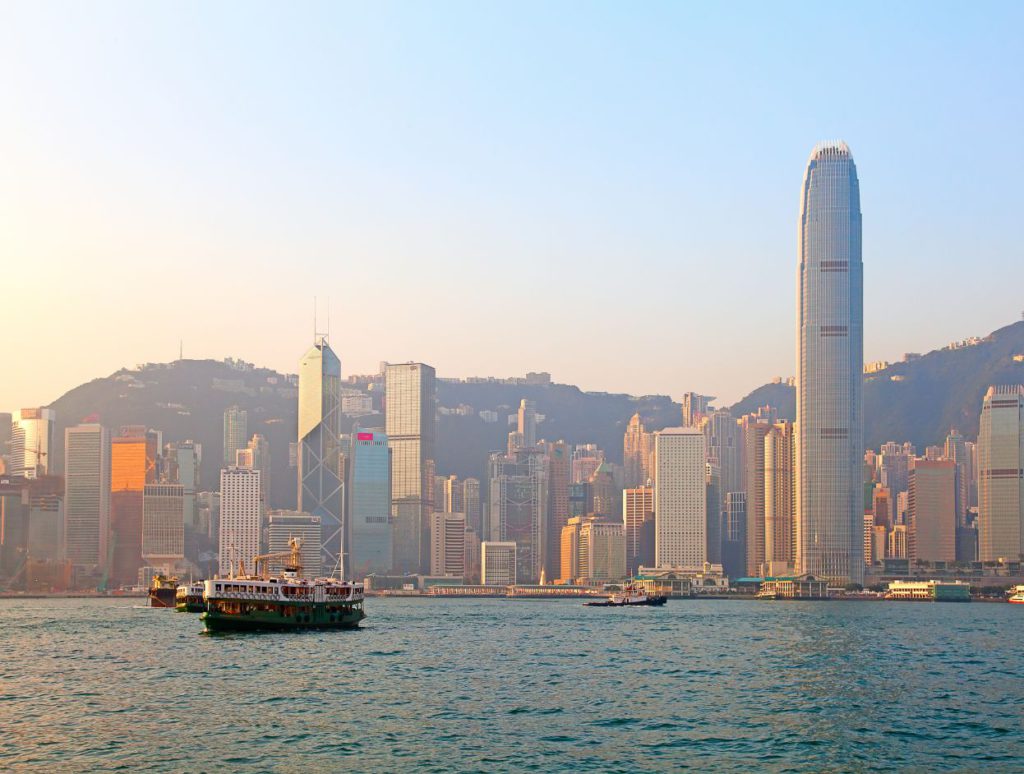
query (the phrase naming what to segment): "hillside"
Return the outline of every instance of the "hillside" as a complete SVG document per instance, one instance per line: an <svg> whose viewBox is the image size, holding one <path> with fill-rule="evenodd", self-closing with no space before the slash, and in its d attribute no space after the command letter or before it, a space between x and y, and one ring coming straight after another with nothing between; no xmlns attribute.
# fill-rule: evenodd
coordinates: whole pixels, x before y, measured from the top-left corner
<svg viewBox="0 0 1024 774"><path fill-rule="evenodd" d="M884 442L910 440L921 451L928 445L941 443L951 427L955 427L968 439L976 438L983 395L990 385L1024 383L1024 362L1015 361L1013 356L1024 355L1024 320L995 331L976 344L950 349L935 350L911 361L895 363L882 371L866 376L864 390L865 446L876 449ZM746 413L761 405L771 405L777 408L780 418L793 419L795 415L795 390L785 384L767 384L756 389L732 407L734 415Z"/></svg>
<svg viewBox="0 0 1024 774"><path fill-rule="evenodd" d="M92 415L112 430L127 424L145 425L163 432L164 441L195 440L203 445L201 486L216 488L223 452L223 412L234 403L248 411L249 434L260 432L269 439L272 460L271 493L273 507L294 507L296 491L295 469L288 467L288 445L295 440L297 423L297 392L286 376L269 369L240 369L219 361L181 360L166 364L150 364L135 370L125 369L74 388L51 405L57 412L57 438L63 438L64 429ZM439 473L481 477L489 451L505 448L508 433L507 416L514 413L522 397L532 399L546 418L537 431L541 437L579 443L595 442L607 451L612 460L621 462L622 436L630 416L639 409L651 428L679 424L680 406L664 396L635 397L602 393L587 393L568 385L513 385L497 383L454 383L438 381L438 403L440 407L473 406L473 416L441 415L438 422L437 469ZM363 427L384 426L380 414L360 418ZM500 421L487 424L477 414L482 410L496 411ZM55 469L63 469L63 443L58 443L54 456ZM346 432L357 420L347 420Z"/></svg>
<svg viewBox="0 0 1024 774"><path fill-rule="evenodd" d="M286 376L269 369L245 368L219 361L182 360L167 364L151 364L136 370L123 370L72 389L52 405L57 413L57 433L93 414L111 429L128 424L142 424L163 431L165 441L195 440L203 445L202 486L215 488L222 459L222 413L234 402L249 411L249 432L264 433L271 445L273 506L292 507L295 499L295 470L288 467L288 448L296 433L297 392ZM524 397L534 400L545 419L537 431L542 438L600 444L614 461L621 462L623 432L631 415L639 410L650 430L679 423L680 406L665 396L634 397L630 395L586 392L568 384L514 385L496 382L470 383L438 381L438 402L440 407L472 406L472 415L441 414L438 421L437 472L480 477L484 472L487 452L504 448L509 428L506 421ZM1024 352L1024 321L1000 329L974 345L938 350L867 376L865 383L865 443L875 449L887 440L911 440L921 451L928 444L940 443L952 425L969 438L976 437L982 396L991 383L1024 383L1024 363L1013 359ZM783 419L795 417L794 389L784 384L763 384L731 408L736 416L766 404L775 406ZM478 414L485 409L498 413L499 422L485 423ZM63 469L63 443L57 444L54 457L56 469ZM383 426L382 415L363 417L363 426Z"/></svg>

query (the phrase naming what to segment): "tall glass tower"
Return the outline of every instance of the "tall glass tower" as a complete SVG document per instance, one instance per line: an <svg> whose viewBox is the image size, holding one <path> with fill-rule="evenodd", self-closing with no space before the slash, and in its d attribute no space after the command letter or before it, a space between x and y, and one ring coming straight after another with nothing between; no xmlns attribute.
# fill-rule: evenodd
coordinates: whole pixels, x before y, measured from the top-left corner
<svg viewBox="0 0 1024 774"><path fill-rule="evenodd" d="M344 573L346 568L342 567L343 543L343 508L344 494L340 468L341 396L341 363L323 336L301 358L299 369L298 439L299 443L298 472L298 510L320 517L322 534L321 547L322 569L331 574Z"/></svg>
<svg viewBox="0 0 1024 774"><path fill-rule="evenodd" d="M861 582L863 575L861 460L862 456L863 280L859 186L855 163L846 143L831 142L818 145L810 156L803 182L798 240L799 252L797 330L797 561L798 571L839 582Z"/></svg>

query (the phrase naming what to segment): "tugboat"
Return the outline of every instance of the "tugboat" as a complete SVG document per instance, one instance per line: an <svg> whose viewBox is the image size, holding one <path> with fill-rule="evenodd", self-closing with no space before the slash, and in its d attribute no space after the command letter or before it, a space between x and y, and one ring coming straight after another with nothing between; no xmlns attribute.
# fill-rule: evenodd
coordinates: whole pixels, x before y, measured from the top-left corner
<svg viewBox="0 0 1024 774"><path fill-rule="evenodd" d="M176 608L178 612L200 613L204 611L206 607L203 597L204 589L204 584L202 581L187 583L178 586L176 592Z"/></svg>
<svg viewBox="0 0 1024 774"><path fill-rule="evenodd" d="M1017 585L1009 592L1008 602L1015 604L1024 604L1024 585Z"/></svg>
<svg viewBox="0 0 1024 774"><path fill-rule="evenodd" d="M200 615L207 632L314 629L355 628L365 616L363 609L364 594L363 585L345 582L334 578L303 579L300 553L301 541L293 537L289 542L291 551L254 557L255 575L246 575L241 562L237 576L204 581L205 612ZM287 561L281 575L270 577L267 562L274 559Z"/></svg>
<svg viewBox="0 0 1024 774"><path fill-rule="evenodd" d="M641 587L636 584L631 583L625 585L621 591L613 593L603 601L592 601L584 603L586 606L603 607L634 606L661 606L665 604L667 597L663 595L650 595Z"/></svg>
<svg viewBox="0 0 1024 774"><path fill-rule="evenodd" d="M150 602L150 607L157 608L174 608L178 583L177 577L169 577L159 574L154 576L148 594Z"/></svg>

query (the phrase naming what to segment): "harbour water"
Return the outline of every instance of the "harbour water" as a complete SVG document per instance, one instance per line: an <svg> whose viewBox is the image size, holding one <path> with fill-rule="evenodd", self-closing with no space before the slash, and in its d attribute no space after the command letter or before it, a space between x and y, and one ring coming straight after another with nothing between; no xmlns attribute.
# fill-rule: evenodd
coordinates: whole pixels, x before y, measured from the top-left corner
<svg viewBox="0 0 1024 774"><path fill-rule="evenodd" d="M675 601L663 608L587 609L575 601L369 599L367 619L359 631L202 636L199 616L144 608L141 600L25 600L0 601L0 770L90 771L105 768L160 771L316 771L677 770L689 766L711 770L844 771L1011 771L1024 769L1024 609L1006 604L850 603Z"/></svg>

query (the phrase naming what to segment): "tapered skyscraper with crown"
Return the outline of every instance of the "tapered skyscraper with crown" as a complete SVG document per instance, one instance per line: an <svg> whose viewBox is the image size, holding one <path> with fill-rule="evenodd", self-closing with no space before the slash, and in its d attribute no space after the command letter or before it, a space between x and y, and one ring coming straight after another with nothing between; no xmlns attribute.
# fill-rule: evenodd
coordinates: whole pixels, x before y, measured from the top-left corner
<svg viewBox="0 0 1024 774"><path fill-rule="evenodd" d="M341 398L341 362L327 343L326 337L317 337L315 343L301 358L299 370L298 439L299 444L298 467L298 509L320 518L322 537L322 567L327 572L345 571L341 561L345 547L343 521L344 494L340 468Z"/></svg>
<svg viewBox="0 0 1024 774"><path fill-rule="evenodd" d="M799 258L797 325L797 570L839 582L860 582L863 578L861 458L862 454L863 278L859 185L855 163L845 142L819 144L811 154L803 180L798 240Z"/></svg>

